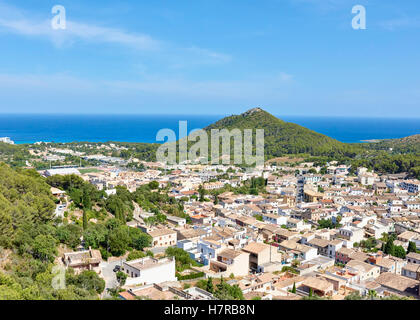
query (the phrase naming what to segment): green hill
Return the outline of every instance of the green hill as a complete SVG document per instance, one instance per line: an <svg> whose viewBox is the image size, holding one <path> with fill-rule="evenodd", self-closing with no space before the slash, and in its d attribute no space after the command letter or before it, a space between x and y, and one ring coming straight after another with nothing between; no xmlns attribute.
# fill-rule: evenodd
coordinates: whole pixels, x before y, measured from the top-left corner
<svg viewBox="0 0 420 320"><path fill-rule="evenodd" d="M234 115L224 118L205 128L208 133L212 129L226 129L231 130L235 128L242 129L264 129L265 156L267 160L287 154L309 154L315 156L348 156L353 157L360 149L361 147L345 144L329 137L293 123L286 122L259 108L255 108L239 115Z"/></svg>
<svg viewBox="0 0 420 320"><path fill-rule="evenodd" d="M376 142L371 142L363 145L367 148L374 150L380 150L391 151L394 153L413 153L420 154L420 134L410 136L406 137L397 139L393 139L379 140Z"/></svg>

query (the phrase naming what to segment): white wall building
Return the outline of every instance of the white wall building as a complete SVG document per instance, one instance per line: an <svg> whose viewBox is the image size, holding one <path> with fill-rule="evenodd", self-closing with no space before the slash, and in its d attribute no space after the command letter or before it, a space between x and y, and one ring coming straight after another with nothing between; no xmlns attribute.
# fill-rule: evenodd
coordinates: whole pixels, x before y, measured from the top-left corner
<svg viewBox="0 0 420 320"><path fill-rule="evenodd" d="M129 275L126 281L126 285L136 285L140 284L143 285L155 283L159 283L169 281L177 281L175 274L175 259L173 258L156 259L151 257L147 257L139 259L127 262L124 262L121 271Z"/></svg>

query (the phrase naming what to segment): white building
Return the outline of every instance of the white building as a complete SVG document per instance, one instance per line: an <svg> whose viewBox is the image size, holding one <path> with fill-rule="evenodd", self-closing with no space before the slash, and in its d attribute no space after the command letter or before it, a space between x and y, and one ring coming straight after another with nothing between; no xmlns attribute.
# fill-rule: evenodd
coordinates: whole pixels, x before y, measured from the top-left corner
<svg viewBox="0 0 420 320"><path fill-rule="evenodd" d="M136 285L140 284L144 285L149 284L156 283L156 284L168 281L177 281L175 274L175 258L169 258L157 259L150 257L143 258L127 262L124 262L121 271L129 275L126 281L126 285Z"/></svg>
<svg viewBox="0 0 420 320"><path fill-rule="evenodd" d="M13 142L9 137L0 137L0 142L6 143L9 144L14 144L14 140Z"/></svg>
<svg viewBox="0 0 420 320"><path fill-rule="evenodd" d="M288 217L287 216L283 216L272 214L264 214L263 217L263 221L273 224L279 225L283 225L287 224Z"/></svg>
<svg viewBox="0 0 420 320"><path fill-rule="evenodd" d="M364 233L365 233L364 229L359 228L355 227L347 226L339 229L339 236L354 243L355 242L359 242L364 239Z"/></svg>
<svg viewBox="0 0 420 320"><path fill-rule="evenodd" d="M60 168L58 169L49 169L44 172L44 174L47 178L49 176L60 175L70 175L74 174L76 175L80 175L80 172L75 168Z"/></svg>

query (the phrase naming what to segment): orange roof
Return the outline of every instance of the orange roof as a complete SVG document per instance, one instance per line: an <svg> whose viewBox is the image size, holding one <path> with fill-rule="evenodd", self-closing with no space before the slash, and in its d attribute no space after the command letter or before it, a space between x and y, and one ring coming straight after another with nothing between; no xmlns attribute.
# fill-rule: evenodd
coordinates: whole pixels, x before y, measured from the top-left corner
<svg viewBox="0 0 420 320"><path fill-rule="evenodd" d="M127 291L124 292L122 292L118 294L126 300L135 300L134 296Z"/></svg>

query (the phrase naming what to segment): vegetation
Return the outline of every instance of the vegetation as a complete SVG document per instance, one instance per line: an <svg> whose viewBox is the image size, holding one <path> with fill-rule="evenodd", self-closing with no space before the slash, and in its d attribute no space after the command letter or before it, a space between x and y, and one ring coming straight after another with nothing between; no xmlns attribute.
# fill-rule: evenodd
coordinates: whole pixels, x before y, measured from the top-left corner
<svg viewBox="0 0 420 320"><path fill-rule="evenodd" d="M190 257L189 253L180 248L174 247L168 247L165 251L166 256L175 258L176 268L177 272L181 272L192 267L193 266L199 266L199 264L194 260Z"/></svg>
<svg viewBox="0 0 420 320"><path fill-rule="evenodd" d="M234 115L224 118L205 128L208 133L213 129L226 129L231 130L237 128L241 130L246 129L264 129L265 156L267 160L287 154L302 154L336 156L354 156L362 149L358 146L354 146L342 143L336 140L293 123L289 123L279 119L263 110L256 108L239 115ZM254 144L253 149L256 149Z"/></svg>
<svg viewBox="0 0 420 320"><path fill-rule="evenodd" d="M205 280L201 280L197 282L196 286L214 295L217 299L224 300L245 300L242 291L238 285L229 285L221 276L220 282L214 286L212 277Z"/></svg>
<svg viewBox="0 0 420 320"><path fill-rule="evenodd" d="M188 274L186 275L182 275L178 273L176 275L177 279L180 280L188 280L200 278L205 276L205 273L203 272L197 272L195 273Z"/></svg>
<svg viewBox="0 0 420 320"><path fill-rule="evenodd" d="M400 258L405 259L406 255L406 251L405 250L402 246L398 246L394 245L395 236L393 235L387 238L389 239L383 244L382 251L386 253L387 254Z"/></svg>
<svg viewBox="0 0 420 320"><path fill-rule="evenodd" d="M322 229L326 228L330 229L339 228L342 226L338 223L334 223L333 224L332 219L320 219L318 222L318 229Z"/></svg>
<svg viewBox="0 0 420 320"><path fill-rule="evenodd" d="M77 239L81 230L76 226L60 225L61 221L54 218L55 203L50 191L50 187L40 175L32 170L12 169L4 164L0 164L0 246L9 249L6 263L0 273L0 299L50 300L97 299L99 293L103 291L104 283L97 275L87 271L75 276L70 268L63 276L65 287L53 287L53 285L60 276L53 268L58 252L57 246L61 242L73 247L79 244Z"/></svg>

